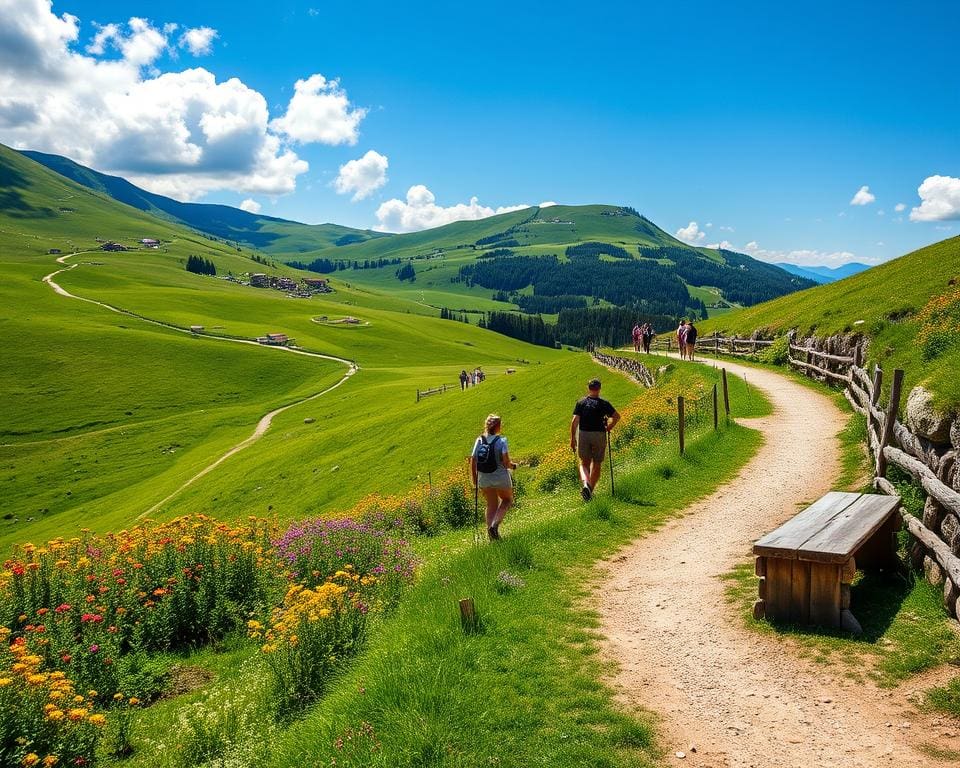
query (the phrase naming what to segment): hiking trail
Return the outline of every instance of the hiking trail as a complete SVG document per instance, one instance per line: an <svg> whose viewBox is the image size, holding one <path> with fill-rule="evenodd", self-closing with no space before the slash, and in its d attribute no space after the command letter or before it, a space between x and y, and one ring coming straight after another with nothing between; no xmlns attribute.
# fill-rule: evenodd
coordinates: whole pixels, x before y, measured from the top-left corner
<svg viewBox="0 0 960 768"><path fill-rule="evenodd" d="M854 681L842 661L821 665L802 657L795 641L748 630L741 617L741 606L726 602L724 575L751 558L752 543L831 489L841 470L838 434L848 420L829 397L775 372L724 361L729 374L747 375L751 385L763 390L773 404L773 415L741 422L762 432L765 444L734 478L653 533L634 541L602 563L594 601L601 614L604 656L617 664L610 682L620 703L656 713L665 764L721 768L828 768L870 768L889 765L942 766L944 762L918 750L926 743L947 751L960 749L959 725L949 717L920 712L910 700L945 676L944 669L915 677L893 689L880 689L871 681Z"/></svg>

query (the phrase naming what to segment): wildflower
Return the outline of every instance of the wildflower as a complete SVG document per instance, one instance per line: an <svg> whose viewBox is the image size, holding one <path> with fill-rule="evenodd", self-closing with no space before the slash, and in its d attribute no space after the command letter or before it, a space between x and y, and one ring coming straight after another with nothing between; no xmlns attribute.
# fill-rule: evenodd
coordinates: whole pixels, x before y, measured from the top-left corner
<svg viewBox="0 0 960 768"><path fill-rule="evenodd" d="M43 760L42 763L45 768L52 768L52 766L56 765L59 759L56 755L46 755Z"/></svg>
<svg viewBox="0 0 960 768"><path fill-rule="evenodd" d="M33 766L40 762L39 756L35 753L29 753L23 758L22 763L25 766Z"/></svg>
<svg viewBox="0 0 960 768"><path fill-rule="evenodd" d="M136 697L131 697L128 702L130 706L136 706L140 704L140 700Z"/></svg>
<svg viewBox="0 0 960 768"><path fill-rule="evenodd" d="M104 725L106 721L106 717L102 714L96 713L98 714L93 714L88 717L88 721L92 724L99 727Z"/></svg>

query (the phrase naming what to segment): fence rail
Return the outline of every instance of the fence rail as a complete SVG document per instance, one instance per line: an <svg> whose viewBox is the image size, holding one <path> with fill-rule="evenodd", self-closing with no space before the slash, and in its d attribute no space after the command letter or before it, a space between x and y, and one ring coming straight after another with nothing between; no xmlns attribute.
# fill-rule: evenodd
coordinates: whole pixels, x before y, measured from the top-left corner
<svg viewBox="0 0 960 768"><path fill-rule="evenodd" d="M752 355L774 343L775 340L728 337L715 333L709 336L699 336L696 345L701 354L711 352L715 354L726 354L736 356ZM673 337L655 339L651 345L652 349L659 350L672 351L679 348Z"/></svg>
<svg viewBox="0 0 960 768"><path fill-rule="evenodd" d="M424 390L418 388L416 392L416 402L418 403L423 399L430 396L444 393L449 389L454 389L456 385L448 385L444 384L437 387Z"/></svg>

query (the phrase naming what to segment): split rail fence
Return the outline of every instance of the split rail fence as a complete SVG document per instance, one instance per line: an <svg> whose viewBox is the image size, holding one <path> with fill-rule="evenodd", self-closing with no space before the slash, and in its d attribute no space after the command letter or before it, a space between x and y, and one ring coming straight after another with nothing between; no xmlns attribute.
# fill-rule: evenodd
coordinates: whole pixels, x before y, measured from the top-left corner
<svg viewBox="0 0 960 768"><path fill-rule="evenodd" d="M700 354L712 353L717 354L726 354L736 356L745 356L755 354L774 343L774 340L726 337L716 333L709 336L701 336L697 338L696 349ZM672 352L679 349L675 337L656 338L651 345L651 350Z"/></svg>

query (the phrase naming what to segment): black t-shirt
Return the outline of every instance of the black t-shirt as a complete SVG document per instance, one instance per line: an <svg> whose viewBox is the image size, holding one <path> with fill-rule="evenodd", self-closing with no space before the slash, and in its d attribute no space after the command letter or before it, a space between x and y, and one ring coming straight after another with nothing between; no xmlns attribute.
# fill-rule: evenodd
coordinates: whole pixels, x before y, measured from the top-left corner
<svg viewBox="0 0 960 768"><path fill-rule="evenodd" d="M698 334L697 330L694 325L690 325L687 330L687 343L692 344L696 342Z"/></svg>
<svg viewBox="0 0 960 768"><path fill-rule="evenodd" d="M612 417L616 411L609 402L601 398L586 396L576 403L573 414L580 417L579 430L589 432L600 432L605 430L604 417Z"/></svg>

